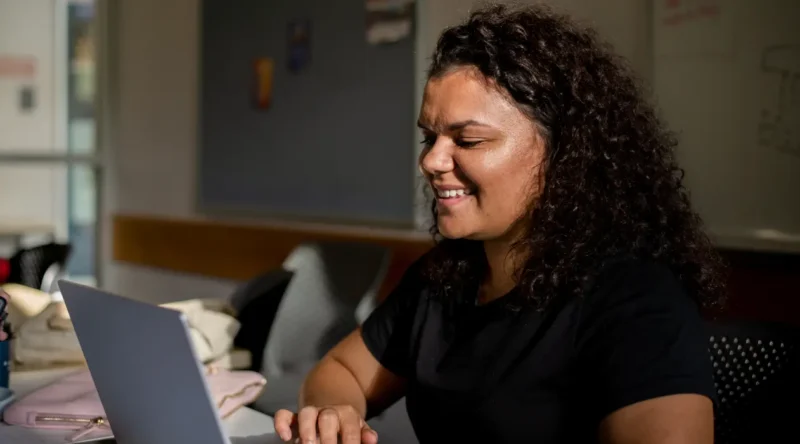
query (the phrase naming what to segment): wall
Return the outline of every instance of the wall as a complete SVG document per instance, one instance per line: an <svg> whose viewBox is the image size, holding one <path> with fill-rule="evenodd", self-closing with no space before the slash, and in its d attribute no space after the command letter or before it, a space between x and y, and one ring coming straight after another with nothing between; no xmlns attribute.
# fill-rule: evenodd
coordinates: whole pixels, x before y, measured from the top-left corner
<svg viewBox="0 0 800 444"><path fill-rule="evenodd" d="M63 69L56 57L61 56L56 45L57 10L52 1L0 0L0 60L11 57L34 65L33 76L12 76L0 74L0 150L7 151L11 150L29 152L52 152L63 139L58 136L58 132L63 129L58 127L59 106L63 105L61 94L65 94L64 85L58 71ZM31 87L35 95L35 108L29 112L20 112L18 106L20 89L24 86ZM62 144L59 149L65 150Z"/></svg>
<svg viewBox="0 0 800 444"><path fill-rule="evenodd" d="M197 97L198 81L198 20L199 6L197 0L137 0L128 2L118 2L114 17L117 33L112 46L116 53L112 87L116 92L112 105L113 109L111 127L113 148L108 155L108 166L104 188L103 284L109 289L125 295L155 302L196 297L213 297L229 293L234 286L231 282L186 275L111 262L110 215L117 212L179 217L194 217Z"/></svg>
<svg viewBox="0 0 800 444"><path fill-rule="evenodd" d="M110 215L116 212L146 214L174 217L197 217L194 209L197 119L198 61L198 0L137 0L117 3L117 42L116 91L112 126L114 148L108 159L109 167L105 188L104 283L111 291L156 302L192 297L208 297L229 294L235 282L202 278L112 262L109 239ZM564 0L558 3L584 17L592 17L597 27L619 46L620 51L631 59L633 66L643 71L648 71L646 28L646 11L639 0L610 0L603 3L592 0ZM418 4L419 34L417 38L418 54L418 103L422 88L427 55L434 46L439 30L458 21L468 11L463 0L420 0ZM416 128L409 128L417 140ZM419 213L418 220L424 219L424 213Z"/></svg>
<svg viewBox="0 0 800 444"><path fill-rule="evenodd" d="M65 32L66 17L63 3L46 0L0 0L0 60L17 60L34 65L32 75L10 75L8 62L0 62L0 104L0 153L29 154L51 154L66 151L66 45L60 46L58 36ZM0 164L0 220L20 223L53 225L60 238L66 235L66 168L47 165ZM23 87L29 87L33 91L34 107L26 112L19 110L20 92ZM5 248L0 254L6 254Z"/></svg>

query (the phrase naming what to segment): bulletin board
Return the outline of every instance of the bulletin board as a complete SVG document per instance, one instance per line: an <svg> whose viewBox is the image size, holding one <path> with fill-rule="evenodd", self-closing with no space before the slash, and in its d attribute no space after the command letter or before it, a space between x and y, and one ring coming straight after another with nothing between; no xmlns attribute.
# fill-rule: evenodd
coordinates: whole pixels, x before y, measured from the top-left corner
<svg viewBox="0 0 800 444"><path fill-rule="evenodd" d="M413 201L416 173L414 154L414 15L413 2L387 2L368 0L239 0L232 2L202 1L200 58L201 62L198 172L197 176L198 210L204 213L229 213L400 226L413 226Z"/></svg>

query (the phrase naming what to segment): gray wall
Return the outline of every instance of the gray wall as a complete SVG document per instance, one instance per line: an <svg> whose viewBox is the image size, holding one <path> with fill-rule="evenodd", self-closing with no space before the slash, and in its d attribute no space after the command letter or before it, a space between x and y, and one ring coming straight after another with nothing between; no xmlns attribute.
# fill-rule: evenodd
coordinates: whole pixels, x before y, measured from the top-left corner
<svg viewBox="0 0 800 444"><path fill-rule="evenodd" d="M239 0L232 2L207 0L201 12L201 76L199 137L198 206L203 213L222 211L347 221L412 224L415 169L413 132L414 110L414 34L400 42L384 46L370 46L365 39L365 0ZM311 60L305 71L294 75L287 69L287 26L291 19L311 19ZM257 57L272 57L275 61L272 105L268 111L254 107L252 64Z"/></svg>

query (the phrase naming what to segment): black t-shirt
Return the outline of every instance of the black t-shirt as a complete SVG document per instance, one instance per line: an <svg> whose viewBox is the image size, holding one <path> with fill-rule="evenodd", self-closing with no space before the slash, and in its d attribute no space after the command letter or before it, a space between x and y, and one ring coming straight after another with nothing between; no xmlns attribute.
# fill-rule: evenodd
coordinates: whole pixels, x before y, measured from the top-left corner
<svg viewBox="0 0 800 444"><path fill-rule="evenodd" d="M668 268L645 262L625 261L606 268L583 297L556 303L543 312L512 305L513 293L483 305L453 304L434 296L425 288L418 264L411 267L393 293L371 315L361 329L366 346L385 368L409 380L406 399L408 413L420 443L463 442L596 443L599 421L617 409L644 400L669 394L694 393L716 398L705 329L697 307ZM477 293L460 296L473 302Z"/></svg>

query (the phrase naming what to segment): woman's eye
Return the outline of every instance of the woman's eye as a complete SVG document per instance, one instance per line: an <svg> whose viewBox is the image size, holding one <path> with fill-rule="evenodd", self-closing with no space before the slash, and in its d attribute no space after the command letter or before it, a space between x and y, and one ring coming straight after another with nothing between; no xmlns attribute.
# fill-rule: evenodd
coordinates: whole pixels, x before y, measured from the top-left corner
<svg viewBox="0 0 800 444"><path fill-rule="evenodd" d="M434 135L429 135L424 137L422 141L420 142L423 146L427 147L431 147L435 144L436 140L436 136Z"/></svg>
<svg viewBox="0 0 800 444"><path fill-rule="evenodd" d="M483 141L479 140L474 140L472 139L468 140L460 139L456 139L456 145L463 148L470 148L475 146L481 143Z"/></svg>

